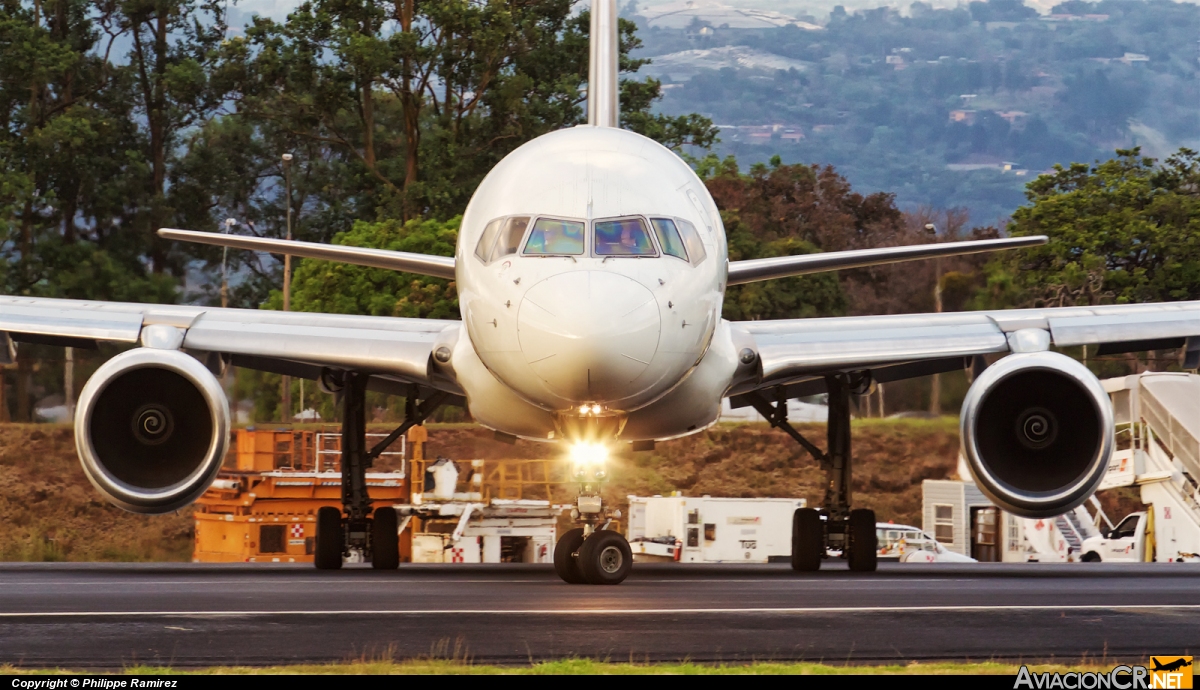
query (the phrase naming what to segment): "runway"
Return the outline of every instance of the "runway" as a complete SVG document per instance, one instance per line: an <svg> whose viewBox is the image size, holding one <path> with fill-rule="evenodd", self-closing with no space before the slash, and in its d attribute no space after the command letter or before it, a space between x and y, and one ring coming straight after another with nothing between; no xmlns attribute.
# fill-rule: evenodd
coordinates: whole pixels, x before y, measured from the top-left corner
<svg viewBox="0 0 1200 690"><path fill-rule="evenodd" d="M703 566L639 564L625 583L615 587L570 586L559 581L548 566L500 565L408 565L389 573L358 567L323 573L306 566L173 564L1 564L0 569L0 662L29 667L64 666L115 668L136 663L193 666L344 661L353 659L454 656L480 663L518 663L575 656L627 661L676 661L804 660L837 663L924 660L1053 659L1077 661L1085 657L1140 660L1151 654L1191 654L1200 650L1200 567L1186 564L1030 564L916 565L882 564L877 574L852 574L837 563L818 573L798 575L785 565Z"/></svg>

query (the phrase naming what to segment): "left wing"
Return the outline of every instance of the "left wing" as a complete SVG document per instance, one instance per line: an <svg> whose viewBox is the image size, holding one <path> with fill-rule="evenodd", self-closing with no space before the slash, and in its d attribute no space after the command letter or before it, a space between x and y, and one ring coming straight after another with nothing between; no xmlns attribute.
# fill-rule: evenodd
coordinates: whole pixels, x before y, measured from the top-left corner
<svg viewBox="0 0 1200 690"><path fill-rule="evenodd" d="M1045 236L1024 237L926 244L920 245L877 248L774 257L730 262L728 273L728 286L786 277L939 257L964 255L1019 248L1045 244L1049 239Z"/></svg>
<svg viewBox="0 0 1200 690"><path fill-rule="evenodd" d="M393 382L431 386L430 354L442 331L459 328L459 321L307 313L191 306L104 302L0 296L0 335L5 340L93 348L99 341L131 344L139 342L144 327L163 324L180 330L183 348L203 360L213 354L237 366L315 379L324 367L359 370Z"/></svg>
<svg viewBox="0 0 1200 690"><path fill-rule="evenodd" d="M1100 345L1099 354L1185 347L1192 367L1200 363L1200 301L1187 302L882 316L867 316L744 322L734 324L753 339L760 365L759 380L734 388L733 395L760 388L788 386L790 398L824 391L820 377L828 373L869 370L879 382L966 368L977 355L1038 350L1052 345L1060 347Z"/></svg>

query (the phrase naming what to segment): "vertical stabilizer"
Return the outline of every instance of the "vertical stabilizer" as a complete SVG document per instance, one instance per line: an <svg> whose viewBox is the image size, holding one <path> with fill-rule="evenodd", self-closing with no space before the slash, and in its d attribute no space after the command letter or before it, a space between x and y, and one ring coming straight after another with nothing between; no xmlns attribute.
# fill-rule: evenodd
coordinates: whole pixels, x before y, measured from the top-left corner
<svg viewBox="0 0 1200 690"><path fill-rule="evenodd" d="M616 0L592 0L590 32L590 48L588 94L588 123L594 126L619 127L618 44L618 25Z"/></svg>

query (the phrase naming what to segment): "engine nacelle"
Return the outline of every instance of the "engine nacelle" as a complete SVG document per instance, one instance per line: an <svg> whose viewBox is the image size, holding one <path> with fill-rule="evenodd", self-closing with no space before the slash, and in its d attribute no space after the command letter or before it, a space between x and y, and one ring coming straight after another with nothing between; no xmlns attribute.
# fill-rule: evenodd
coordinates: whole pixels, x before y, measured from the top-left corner
<svg viewBox="0 0 1200 690"><path fill-rule="evenodd" d="M992 502L1010 513L1029 518L1044 518L1063 514L1084 502L1096 489L1103 478L1113 451L1114 428L1110 401L1100 382L1085 366L1063 355L1047 351L1009 355L985 370L971 386L964 401L960 423L963 451L978 487Z"/></svg>
<svg viewBox="0 0 1200 690"><path fill-rule="evenodd" d="M78 453L87 478L113 504L135 513L165 513L184 507L198 498L212 483L223 462L229 442L230 418L227 400L216 378L197 360L181 352L143 347L118 355L99 367L80 393L75 420L75 434Z"/></svg>

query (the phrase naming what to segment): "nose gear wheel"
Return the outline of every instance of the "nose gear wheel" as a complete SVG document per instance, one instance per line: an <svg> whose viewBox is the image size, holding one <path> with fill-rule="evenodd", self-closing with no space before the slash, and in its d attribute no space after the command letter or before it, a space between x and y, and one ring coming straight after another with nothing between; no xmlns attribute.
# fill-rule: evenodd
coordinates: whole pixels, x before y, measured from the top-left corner
<svg viewBox="0 0 1200 690"><path fill-rule="evenodd" d="M585 539L578 552L578 566L587 583L595 585L616 585L623 581L629 574L632 564L632 551L626 539L618 532L607 530L595 531Z"/></svg>

